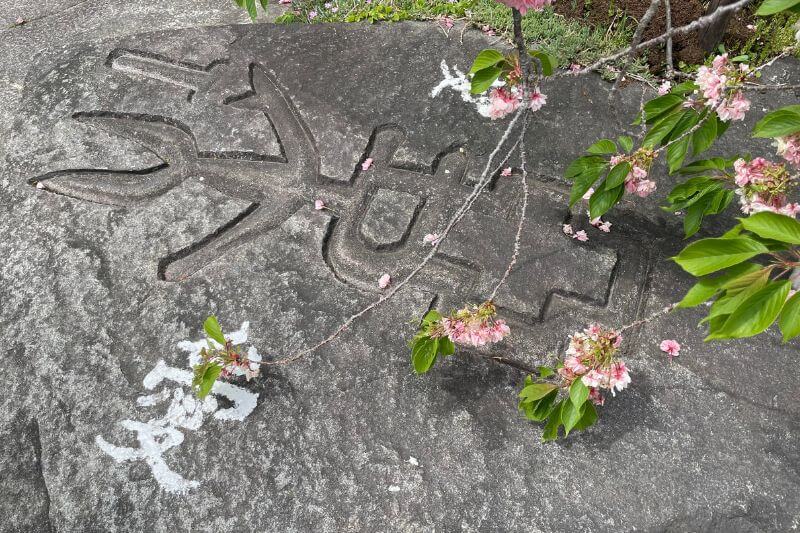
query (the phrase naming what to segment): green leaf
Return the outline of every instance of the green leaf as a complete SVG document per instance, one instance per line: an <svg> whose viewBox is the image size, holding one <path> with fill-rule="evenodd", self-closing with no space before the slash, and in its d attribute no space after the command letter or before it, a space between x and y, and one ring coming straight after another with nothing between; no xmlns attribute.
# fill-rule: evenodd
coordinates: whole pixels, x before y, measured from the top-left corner
<svg viewBox="0 0 800 533"><path fill-rule="evenodd" d="M542 435L542 441L545 442L555 440L558 438L558 429L561 424L561 413L562 407L566 404L570 404L570 402L566 402L562 400L555 404L550 413Z"/></svg>
<svg viewBox="0 0 800 533"><path fill-rule="evenodd" d="M766 330L778 317L786 301L791 284L788 280L781 282L772 282L758 291L743 302L737 308L728 318L722 326L720 330L709 335L706 340L730 338L742 338L756 335Z"/></svg>
<svg viewBox="0 0 800 533"><path fill-rule="evenodd" d="M728 280L719 287L727 292L727 294L732 295L757 285L763 286L768 281L770 273L772 269L767 267L761 268L757 267L741 275ZM749 265L755 265L752 263L745 263Z"/></svg>
<svg viewBox="0 0 800 533"><path fill-rule="evenodd" d="M629 136L621 136L617 138L617 140L620 146L626 153L630 153L633 147L633 139Z"/></svg>
<svg viewBox="0 0 800 533"><path fill-rule="evenodd" d="M452 355L455 351L455 346L453 342L447 337L439 337L438 352L443 356L447 356Z"/></svg>
<svg viewBox="0 0 800 533"><path fill-rule="evenodd" d="M545 366L539 366L538 369L540 378L545 378L555 374L555 372L552 368Z"/></svg>
<svg viewBox="0 0 800 533"><path fill-rule="evenodd" d="M652 148L657 145L671 133L673 129L680 120L682 116L682 112L674 112L659 119L650 129L643 139L642 144L645 147Z"/></svg>
<svg viewBox="0 0 800 533"><path fill-rule="evenodd" d="M542 68L542 74L546 76L551 76L558 63L555 57L546 53L536 50L529 50L530 55L535 58L539 60Z"/></svg>
<svg viewBox="0 0 800 533"><path fill-rule="evenodd" d="M586 156L577 159L570 164L565 173L565 177L574 181L570 195L570 207L582 199L583 195L589 190L599 177L607 168L607 161L599 156Z"/></svg>
<svg viewBox="0 0 800 533"><path fill-rule="evenodd" d="M197 365L194 370L193 387L198 398L204 400L211 391L213 386L221 372L223 367L217 363L206 362L200 365Z"/></svg>
<svg viewBox="0 0 800 533"><path fill-rule="evenodd" d="M790 244L800 244L800 222L793 218L788 216L766 211L752 214L751 216L739 219L744 229L766 239L771 239Z"/></svg>
<svg viewBox="0 0 800 533"><path fill-rule="evenodd" d="M572 180L583 174L590 173L596 173L597 177L607 166L607 160L600 156L593 155L591 156L582 156L572 161L565 171L565 179Z"/></svg>
<svg viewBox="0 0 800 533"><path fill-rule="evenodd" d="M735 265L762 253L770 251L764 245L748 238L739 237L735 238L711 238L698 240L690 244L672 259L686 271L696 276L701 276Z"/></svg>
<svg viewBox="0 0 800 533"><path fill-rule="evenodd" d="M698 89L698 85L692 81L686 81L676 85L671 89L670 94L684 94L693 92Z"/></svg>
<svg viewBox="0 0 800 533"><path fill-rule="evenodd" d="M668 195L667 198L671 204L679 204L676 209L682 209L689 205L686 201L690 199L697 200L705 193L711 189L719 186L715 179L705 176L698 176L687 180L686 182L676 185Z"/></svg>
<svg viewBox="0 0 800 533"><path fill-rule="evenodd" d="M605 180L590 197L589 202L590 219L594 219L603 215L614 205L621 199L624 193L624 187L621 185L613 189L608 190L605 186Z"/></svg>
<svg viewBox="0 0 800 533"><path fill-rule="evenodd" d="M765 286L768 280L768 276L762 276L755 279L752 285L743 290L725 294L717 299L711 307L708 314L700 323L711 322L715 319L732 314L746 300ZM717 332L723 323L719 323L717 328L712 325L711 333Z"/></svg>
<svg viewBox="0 0 800 533"><path fill-rule="evenodd" d="M223 334L220 326L216 317L212 315L207 318L203 326L206 333L209 338L215 341L219 344L223 346L226 344L226 340Z"/></svg>
<svg viewBox="0 0 800 533"><path fill-rule="evenodd" d="M598 417L595 406L590 401L585 404L583 415L574 428L576 430L583 430L591 426L597 421Z"/></svg>
<svg viewBox="0 0 800 533"><path fill-rule="evenodd" d="M663 140L664 143L676 140L681 136L685 134L689 137L687 133L692 128L700 121L701 115L693 109L686 109L680 113L680 119L671 132Z"/></svg>
<svg viewBox="0 0 800 533"><path fill-rule="evenodd" d="M692 135L692 147L693 155L695 156L705 151L711 147L717 137L717 126L718 122L716 113L710 113L707 117L704 122Z"/></svg>
<svg viewBox="0 0 800 533"><path fill-rule="evenodd" d="M756 15L761 16L766 16L781 12L795 7L800 4L800 0L765 0L756 12Z"/></svg>
<svg viewBox="0 0 800 533"><path fill-rule="evenodd" d="M548 383L533 383L521 389L519 396L524 402L528 402L540 399L548 394L553 390L558 389L556 385Z"/></svg>
<svg viewBox="0 0 800 533"><path fill-rule="evenodd" d="M255 21L257 17L257 12L255 0L246 0L246 8L249 15L252 21Z"/></svg>
<svg viewBox="0 0 800 533"><path fill-rule="evenodd" d="M539 400L529 403L523 403L522 406L528 419L539 422L545 420L551 412L553 402L557 396L558 393L555 389Z"/></svg>
<svg viewBox="0 0 800 533"><path fill-rule="evenodd" d="M702 194L697 201L692 202L686 209L686 213L684 219L684 229L685 237L687 238L695 234L701 227L702 221L712 199L712 194Z"/></svg>
<svg viewBox="0 0 800 533"><path fill-rule="evenodd" d="M474 74L481 70L491 67L495 67L499 63L505 60L504 56L496 50L490 49L486 49L479 52L474 61L469 72L470 74Z"/></svg>
<svg viewBox="0 0 800 533"><path fill-rule="evenodd" d="M497 67L489 67L478 71L474 74L471 80L471 94L477 94L482 93L489 89L496 80L497 80L503 71Z"/></svg>
<svg viewBox="0 0 800 533"><path fill-rule="evenodd" d="M706 301L719 292L724 284L744 274L760 270L760 265L756 265L752 263L742 263L733 267L723 274L715 277L708 277L700 279L687 293L677 306L683 308L693 307Z"/></svg>
<svg viewBox="0 0 800 533"><path fill-rule="evenodd" d="M576 406L572 401L564 401L561 411L561 420L565 429L565 438L580 420L583 414L582 406L580 407Z"/></svg>
<svg viewBox="0 0 800 533"><path fill-rule="evenodd" d="M669 145L667 149L667 154L668 170L669 174L672 174L682 166L688 151L691 139L691 137L687 135Z"/></svg>
<svg viewBox="0 0 800 533"><path fill-rule="evenodd" d="M800 291L789 299L784 306L780 316L779 324L783 337L783 341L786 342L799 335L800 335Z"/></svg>
<svg viewBox="0 0 800 533"><path fill-rule="evenodd" d="M708 171L709 170L724 170L732 165L732 162L721 158L713 158L709 159L695 161L685 166L678 171L682 174L694 174Z"/></svg>
<svg viewBox="0 0 800 533"><path fill-rule="evenodd" d="M412 349L412 362L414 369L417 374L422 374L428 371L436 360L438 348L438 338L432 338L427 336L418 339L415 343Z"/></svg>
<svg viewBox="0 0 800 533"><path fill-rule="evenodd" d="M668 94L666 95L660 96L649 101L643 107L645 113L646 123L649 123L658 117L667 113L675 109L683 103L684 98L676 94Z"/></svg>
<svg viewBox="0 0 800 533"><path fill-rule="evenodd" d="M589 147L586 151L591 154L599 155L600 154L611 154L617 152L617 146L612 140L608 139L600 139Z"/></svg>
<svg viewBox="0 0 800 533"><path fill-rule="evenodd" d="M431 309L423 316L422 323L425 325L429 325L439 321L442 317L440 313L436 309Z"/></svg>
<svg viewBox="0 0 800 533"><path fill-rule="evenodd" d="M570 399L576 408L579 408L588 398L589 394L589 390L587 386L579 378L574 380L571 386L569 391Z"/></svg>
<svg viewBox="0 0 800 533"><path fill-rule="evenodd" d="M754 137L768 138L781 137L791 135L800 131L800 105L792 105L772 111L766 115L754 126L753 133Z"/></svg>
<svg viewBox="0 0 800 533"><path fill-rule="evenodd" d="M267 12L269 0L259 0L263 11Z"/></svg>
<svg viewBox="0 0 800 533"><path fill-rule="evenodd" d="M629 162L623 161L614 166L609 173L605 181L605 189L612 189L624 184L626 178L631 170L631 166Z"/></svg>

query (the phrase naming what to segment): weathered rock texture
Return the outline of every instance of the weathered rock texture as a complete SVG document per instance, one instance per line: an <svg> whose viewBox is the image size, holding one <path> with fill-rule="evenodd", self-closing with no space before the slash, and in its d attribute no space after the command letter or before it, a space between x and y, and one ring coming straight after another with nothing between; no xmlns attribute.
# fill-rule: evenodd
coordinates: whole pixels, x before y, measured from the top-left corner
<svg viewBox="0 0 800 533"><path fill-rule="evenodd" d="M506 123L488 121L452 89L430 96L443 76L440 63L465 69L476 51L488 45L478 31L447 38L428 24L370 26L231 26L153 33L66 46L39 54L31 68L6 149L0 216L0 323L3 341L0 509L5 531L467 530L472 531L783 531L800 524L800 462L796 376L797 344L782 345L774 332L747 342L703 345L695 311L671 316L629 336L625 349L635 383L602 409L600 425L561 443L542 445L539 427L528 424L516 410L516 392L523 376L468 353L451 358L421 378L412 374L406 342L423 310L485 299L509 259L520 202L519 176L497 177L411 288L367 316L335 341L298 364L270 369L254 382L236 384L258 396L258 406L242 422L210 418L162 455L168 469L200 485L180 495L164 489L143 459L117 463L97 446L97 435L119 447L138 447L135 433L118 425L123 418L143 422L163 416L169 401L147 408L136 399L153 392L142 383L160 359L179 369L187 366L177 342L198 339L203 318L214 312L228 331L250 321L250 341L268 358L288 355L325 337L353 312L378 297L377 279L385 272L400 280L428 250L421 237L440 230L469 192ZM630 132L641 89L629 87L609 103L607 85L594 76L549 83L547 112L535 114L528 137L533 189L520 263L496 301L514 334L499 350L537 365L563 349L566 335L593 320L620 326L678 299L691 281L666 259L681 247L678 221L659 212L656 201L627 204L609 216L615 225L608 236L588 227L591 240L584 244L562 235L562 222L587 227L584 213L567 211L563 166L585 146L600 136ZM662 337L678 337L687 347L671 365L657 347ZM741 125L731 129L724 148L742 147L748 133ZM770 74L789 81L797 65L782 63ZM323 199L331 210L314 211L313 199ZM659 188L668 191L669 178L659 175Z"/></svg>

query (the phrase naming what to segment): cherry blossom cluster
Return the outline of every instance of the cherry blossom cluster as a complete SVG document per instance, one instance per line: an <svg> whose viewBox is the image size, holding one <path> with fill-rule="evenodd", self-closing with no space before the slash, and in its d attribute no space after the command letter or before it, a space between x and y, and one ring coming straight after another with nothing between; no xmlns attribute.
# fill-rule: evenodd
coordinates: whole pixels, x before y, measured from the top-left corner
<svg viewBox="0 0 800 533"><path fill-rule="evenodd" d="M686 105L704 105L715 110L720 120L725 122L743 120L746 112L750 109L751 103L740 90L737 90L752 72L748 65L741 63L737 65L729 60L727 53L715 57L711 67L701 66L696 77L698 100L688 100Z"/></svg>
<svg viewBox="0 0 800 533"><path fill-rule="evenodd" d="M229 339L224 346L220 348L212 348L210 343L208 348L203 348L200 352L201 363L205 363L216 364L222 367L219 376L224 379L245 376L248 381L258 376L260 369L260 363L256 361L251 361L240 345L234 345Z"/></svg>
<svg viewBox="0 0 800 533"><path fill-rule="evenodd" d="M655 151L648 148L641 148L630 155L620 154L611 157L609 163L612 168L622 162L627 161L631 166L631 170L626 177L624 183L625 191L630 194L635 194L642 198L647 196L656 190L656 185L655 181L648 179L649 170L657 154Z"/></svg>
<svg viewBox="0 0 800 533"><path fill-rule="evenodd" d="M569 345L562 366L558 369L558 373L562 380L562 387L569 388L575 379L581 379L584 385L589 386L589 397L595 405L603 405L605 400L602 390L608 390L613 394L626 388L631 381L628 370L624 362L617 359L615 355L622 341L622 335L617 331L609 329L603 329L599 324L593 324L581 332L574 333L569 340Z"/></svg>
<svg viewBox="0 0 800 533"><path fill-rule="evenodd" d="M523 93L517 86L511 87L505 86L503 87L497 87L491 90L489 96L489 106L487 110L488 116L494 120L502 118L514 112L522 105L523 99ZM537 111L543 107L546 103L547 97L536 89L529 94L529 106L532 111Z"/></svg>
<svg viewBox="0 0 800 533"><path fill-rule="evenodd" d="M496 0L499 2L511 8L517 9L523 15L530 9L536 11L542 10L543 8L552 4L555 0Z"/></svg>
<svg viewBox="0 0 800 533"><path fill-rule="evenodd" d="M785 137L780 137L776 139L777 154L782 157L788 162L796 167L800 167L800 133Z"/></svg>
<svg viewBox="0 0 800 533"><path fill-rule="evenodd" d="M771 162L763 158L759 157L748 162L743 159L738 159L734 164L735 175L734 180L737 186L736 193L740 198L741 209L743 213L748 214L764 211L769 211L790 216L796 216L800 211L800 204L789 202L787 198L787 192L789 188L796 184L796 176L792 176L784 164Z"/></svg>
<svg viewBox="0 0 800 533"><path fill-rule="evenodd" d="M434 338L447 336L454 344L477 347L499 342L510 333L510 329L504 320L496 318L496 306L491 302L485 302L480 305L469 305L460 310L453 312L450 317L445 317L431 329L430 336Z"/></svg>

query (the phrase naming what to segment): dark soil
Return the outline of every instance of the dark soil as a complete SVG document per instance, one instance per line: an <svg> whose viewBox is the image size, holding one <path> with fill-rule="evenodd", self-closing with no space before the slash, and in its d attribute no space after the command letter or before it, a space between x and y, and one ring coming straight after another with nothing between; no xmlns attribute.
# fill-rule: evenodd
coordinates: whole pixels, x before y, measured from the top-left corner
<svg viewBox="0 0 800 533"><path fill-rule="evenodd" d="M632 18L636 24L650 6L650 0L560 0L555 3L555 11L569 18L582 20L596 27L608 28L612 25L621 24L624 16ZM673 44L673 54L675 66L681 61L689 64L702 63L706 53L700 45L700 37L696 34L676 38ZM699 0L671 0L672 27L677 27L690 23L705 14L707 2ZM749 35L746 26L749 22L749 15L740 14L731 18L725 33L724 42L744 42ZM666 23L663 1L656 15L645 32L643 41L664 34ZM648 61L653 72L663 71L665 64L665 46L649 49Z"/></svg>

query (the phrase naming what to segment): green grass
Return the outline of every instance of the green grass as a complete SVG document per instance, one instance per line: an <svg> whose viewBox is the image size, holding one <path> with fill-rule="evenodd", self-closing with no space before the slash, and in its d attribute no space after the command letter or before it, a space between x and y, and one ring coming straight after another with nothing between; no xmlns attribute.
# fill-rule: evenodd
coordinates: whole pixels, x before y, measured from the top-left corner
<svg viewBox="0 0 800 533"><path fill-rule="evenodd" d="M424 20L431 20L444 16L466 21L479 28L487 26L494 30L498 36L510 38L512 33L511 10L493 0L459 0L452 3L445 0L375 0L369 5L363 0L330 0L330 8L325 8L325 1L311 0L296 0L292 6L297 15L291 12L279 18L278 22L288 23L299 22L338 22ZM530 46L538 48L557 57L561 66L577 63L586 64L626 45L632 36L633 26L624 21L609 30L592 28L582 22L569 20L547 8L541 12L531 12L523 18L523 31ZM317 16L310 20L309 15L313 11ZM333 7L339 7L335 13Z"/></svg>
<svg viewBox="0 0 800 533"><path fill-rule="evenodd" d="M779 14L769 17L756 17L753 22L755 29L750 37L746 42L732 47L729 51L732 55L748 55L750 64L756 65L765 63L783 51L786 47L795 44L795 30L793 26L800 18L800 14Z"/></svg>
<svg viewBox="0 0 800 533"><path fill-rule="evenodd" d="M277 23L372 22L414 20L433 20L446 16L458 21L465 21L478 28L489 27L500 37L510 39L512 35L512 19L510 10L494 0L374 0L370 4L363 0L329 0L327 8L325 0L294 0L291 11L277 19ZM585 65L629 45L636 22L621 14L611 28L595 28L582 21L567 19L548 8L540 12L531 12L523 18L523 31L529 46L540 49L556 57L560 66L565 67L573 63ZM753 22L755 27L749 40L728 48L732 56L745 54L751 57L750 63L756 65L769 60L795 41L793 24L800 18L797 14L768 17L756 17ZM645 60L641 55L629 69L632 73L649 78ZM695 70L698 66L680 64L680 68L687 71ZM310 18L312 12L317 15Z"/></svg>

